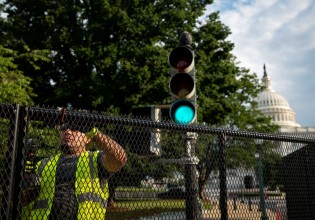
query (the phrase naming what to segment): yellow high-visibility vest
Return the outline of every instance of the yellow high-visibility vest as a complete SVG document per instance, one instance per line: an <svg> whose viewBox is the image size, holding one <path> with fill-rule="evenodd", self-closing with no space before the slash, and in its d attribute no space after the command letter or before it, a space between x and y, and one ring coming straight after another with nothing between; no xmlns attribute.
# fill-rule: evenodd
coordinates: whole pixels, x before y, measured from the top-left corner
<svg viewBox="0 0 315 220"><path fill-rule="evenodd" d="M77 165L75 187L75 193L78 204L78 213L77 220L84 220L105 219L108 195L108 182L103 190L98 175L97 159L99 151L90 152L88 151L80 155ZM55 190L55 179L57 167L57 164L61 154L59 154L53 157L45 159L39 162L36 168L38 174L41 177L40 190L39 196L31 203L22 209L28 209L22 211L22 219L33 219L48 220L51 211Z"/></svg>

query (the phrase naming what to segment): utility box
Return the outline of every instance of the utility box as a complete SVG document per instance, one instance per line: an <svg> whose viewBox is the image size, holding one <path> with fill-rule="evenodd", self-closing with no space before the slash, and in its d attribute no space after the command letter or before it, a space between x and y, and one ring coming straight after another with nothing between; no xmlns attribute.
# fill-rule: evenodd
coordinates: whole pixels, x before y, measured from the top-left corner
<svg viewBox="0 0 315 220"><path fill-rule="evenodd" d="M307 145L288 155L283 158L284 166L284 181L286 197L287 210L288 220L315 220L315 145Z"/></svg>

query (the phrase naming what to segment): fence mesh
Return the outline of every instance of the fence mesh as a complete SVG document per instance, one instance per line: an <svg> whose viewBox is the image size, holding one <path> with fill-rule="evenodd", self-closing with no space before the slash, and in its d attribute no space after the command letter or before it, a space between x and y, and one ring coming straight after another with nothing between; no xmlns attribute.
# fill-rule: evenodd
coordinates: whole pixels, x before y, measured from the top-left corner
<svg viewBox="0 0 315 220"><path fill-rule="evenodd" d="M248 131L240 131L193 125L183 126L168 122L155 122L148 118L117 117L93 112L52 108L28 107L16 105L0 105L0 143L1 215L2 219L135 219L143 220L164 219L315 219L314 167L315 168L314 134L265 134Z"/></svg>

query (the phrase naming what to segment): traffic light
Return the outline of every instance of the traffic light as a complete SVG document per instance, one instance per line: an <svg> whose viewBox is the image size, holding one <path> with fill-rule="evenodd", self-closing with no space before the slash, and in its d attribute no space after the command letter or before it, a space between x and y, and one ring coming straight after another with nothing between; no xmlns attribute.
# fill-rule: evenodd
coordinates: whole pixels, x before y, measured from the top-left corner
<svg viewBox="0 0 315 220"><path fill-rule="evenodd" d="M160 129L151 128L147 127L135 127L131 133L130 143L132 152L142 156L160 156L161 152L161 144ZM154 106L146 106L144 107L139 107L133 108L131 112L133 116L134 116L140 119L148 119L154 121L161 121L161 108Z"/></svg>
<svg viewBox="0 0 315 220"><path fill-rule="evenodd" d="M170 68L171 79L169 85L171 91L172 103L170 107L170 116L173 121L177 123L182 125L186 125L196 123L197 119L196 102L197 94L196 96L195 73L194 53L190 45L192 40L183 40L187 35L190 36L187 32L184 32L181 37L181 45L172 50L169 56L169 60Z"/></svg>

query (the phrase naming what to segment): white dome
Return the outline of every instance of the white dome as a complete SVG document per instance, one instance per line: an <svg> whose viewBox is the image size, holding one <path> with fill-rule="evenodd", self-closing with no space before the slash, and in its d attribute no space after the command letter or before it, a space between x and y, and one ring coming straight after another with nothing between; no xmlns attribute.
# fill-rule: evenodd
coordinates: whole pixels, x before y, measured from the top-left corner
<svg viewBox="0 0 315 220"><path fill-rule="evenodd" d="M277 106L287 107L290 108L288 102L284 97L277 93L272 90L265 90L259 94L258 98L259 104L258 102L260 108L264 107Z"/></svg>
<svg viewBox="0 0 315 220"><path fill-rule="evenodd" d="M266 70L264 65L264 75L262 79L263 84L266 88L259 94L257 98L258 108L263 114L271 118L273 123L280 126L282 128L290 128L301 127L300 125L296 123L295 112L291 109L287 100L287 99L282 96L274 91L271 87L270 83L270 79L267 75Z"/></svg>

